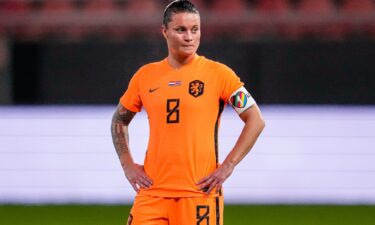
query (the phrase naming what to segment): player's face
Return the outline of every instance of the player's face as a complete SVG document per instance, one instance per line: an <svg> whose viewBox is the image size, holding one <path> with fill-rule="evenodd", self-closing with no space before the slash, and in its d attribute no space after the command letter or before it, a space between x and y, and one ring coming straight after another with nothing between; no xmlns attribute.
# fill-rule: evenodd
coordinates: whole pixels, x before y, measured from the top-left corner
<svg viewBox="0 0 375 225"><path fill-rule="evenodd" d="M200 29L200 16L195 13L188 13L185 12L181 13L172 14L171 20L168 24L168 27L163 27L163 34L167 42L169 53L178 58L185 58L195 54L199 46L201 34Z"/></svg>

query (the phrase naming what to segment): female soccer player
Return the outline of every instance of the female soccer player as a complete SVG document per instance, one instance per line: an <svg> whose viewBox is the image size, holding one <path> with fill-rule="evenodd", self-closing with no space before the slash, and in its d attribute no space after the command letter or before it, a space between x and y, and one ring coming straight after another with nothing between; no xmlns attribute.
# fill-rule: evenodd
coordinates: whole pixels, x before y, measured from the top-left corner
<svg viewBox="0 0 375 225"><path fill-rule="evenodd" d="M265 125L259 108L236 74L226 66L196 54L200 42L201 28L199 12L191 2L184 0L178 0L170 3L165 9L161 32L165 39L168 47L168 56L163 60L145 65L134 74L125 93L122 97L112 120L112 134L115 147L125 174L137 194L127 224L138 225L222 225L223 201L222 184L232 173L237 164L243 159L253 146ZM230 104L238 114L244 125L236 144L220 166L218 158L218 132L220 116L226 104ZM129 143L128 126L135 114L143 108L147 112L150 129L150 136L144 166L135 164L132 158Z"/></svg>

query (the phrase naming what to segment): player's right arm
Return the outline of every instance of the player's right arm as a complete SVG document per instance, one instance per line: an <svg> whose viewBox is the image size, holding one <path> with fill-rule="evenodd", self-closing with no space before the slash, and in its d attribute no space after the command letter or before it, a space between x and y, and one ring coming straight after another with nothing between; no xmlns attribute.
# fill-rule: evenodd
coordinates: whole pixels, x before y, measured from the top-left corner
<svg viewBox="0 0 375 225"><path fill-rule="evenodd" d="M111 130L113 142L115 148L123 169L126 177L136 192L139 192L139 188L148 188L152 185L152 181L145 173L142 165L135 164L132 157L129 146L129 140L128 127L131 121L136 113L128 110L120 104L119 104L113 116L111 126Z"/></svg>

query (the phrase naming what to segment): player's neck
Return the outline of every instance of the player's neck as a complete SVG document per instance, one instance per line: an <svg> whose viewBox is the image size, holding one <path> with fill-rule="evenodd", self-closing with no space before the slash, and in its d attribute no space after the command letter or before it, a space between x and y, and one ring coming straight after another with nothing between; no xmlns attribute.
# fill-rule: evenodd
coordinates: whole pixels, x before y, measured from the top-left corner
<svg viewBox="0 0 375 225"><path fill-rule="evenodd" d="M174 69L178 69L185 65L186 65L193 61L196 56L196 54L192 54L192 55L183 58L175 57L171 55L170 54L167 58L167 60L170 66Z"/></svg>

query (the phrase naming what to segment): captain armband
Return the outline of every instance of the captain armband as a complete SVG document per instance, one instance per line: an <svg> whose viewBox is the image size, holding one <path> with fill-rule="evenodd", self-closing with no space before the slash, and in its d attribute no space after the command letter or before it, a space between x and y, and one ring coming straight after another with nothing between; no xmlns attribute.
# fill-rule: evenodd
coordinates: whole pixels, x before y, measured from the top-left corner
<svg viewBox="0 0 375 225"><path fill-rule="evenodd" d="M242 86L234 92L232 94L229 99L229 102L230 104L238 114L240 114L248 109L257 102L255 102L255 101L247 90Z"/></svg>

